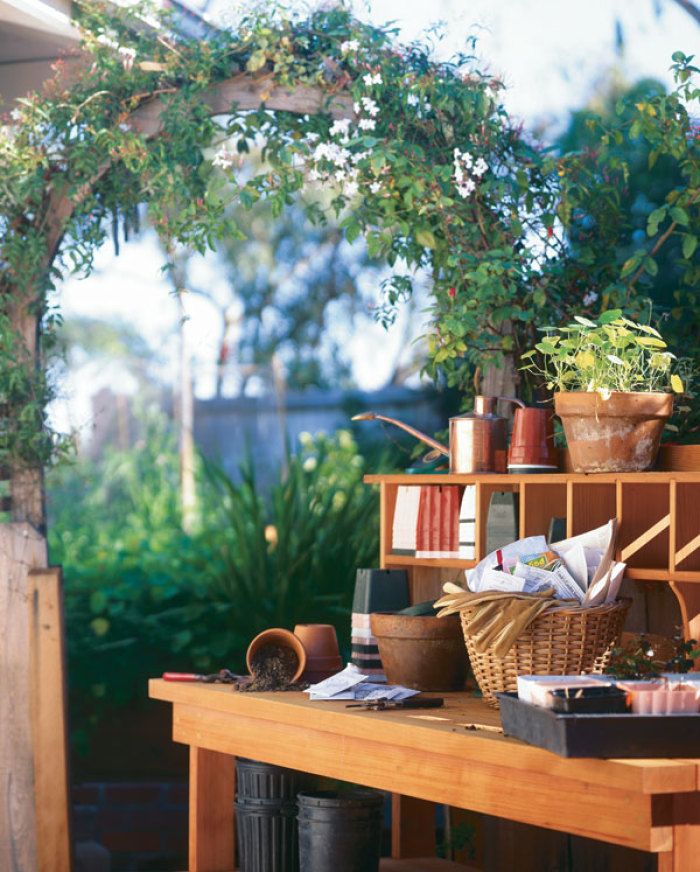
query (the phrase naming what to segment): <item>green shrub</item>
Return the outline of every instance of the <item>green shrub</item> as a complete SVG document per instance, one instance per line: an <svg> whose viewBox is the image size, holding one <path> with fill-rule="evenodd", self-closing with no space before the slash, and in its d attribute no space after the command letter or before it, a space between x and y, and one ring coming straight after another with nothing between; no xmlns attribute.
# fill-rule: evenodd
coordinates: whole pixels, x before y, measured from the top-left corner
<svg viewBox="0 0 700 872"><path fill-rule="evenodd" d="M213 465L201 464L198 483L199 521L194 534L183 533L178 502L178 459L173 440L159 423L150 422L143 443L130 452L111 451L102 463L83 461L56 469L49 478L51 559L64 567L71 713L75 751L87 752L92 731L105 719L145 701L147 678L168 670L213 671L223 666L243 671L246 646L256 632L273 625L292 627L298 621L335 623L347 651L350 603L356 566L373 565L377 559L378 511L376 495L361 483L366 466L349 431L303 440L299 451L288 453L285 472L266 494L256 484L254 466L248 461L240 471L240 482L234 483Z"/></svg>

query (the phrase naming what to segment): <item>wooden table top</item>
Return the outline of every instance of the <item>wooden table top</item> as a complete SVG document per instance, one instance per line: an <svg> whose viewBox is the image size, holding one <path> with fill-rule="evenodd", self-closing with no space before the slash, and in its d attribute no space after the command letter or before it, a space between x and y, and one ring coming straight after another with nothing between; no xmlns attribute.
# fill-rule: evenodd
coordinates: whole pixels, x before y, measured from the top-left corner
<svg viewBox="0 0 700 872"><path fill-rule="evenodd" d="M346 701L311 702L306 694L298 692L272 693L241 693L225 685L166 682L161 679L151 679L148 690L151 698L169 702L181 707L203 709L230 715L232 728L236 718L253 719L297 727L415 750L453 756L462 762L471 759L478 763L498 766L502 769L525 770L648 794L699 791L700 787L700 759L567 759L495 732L467 729L466 724L481 724L494 727L500 726L500 714L481 699L467 693L440 693L445 700L444 708L432 710L406 710L372 711L346 708Z"/></svg>

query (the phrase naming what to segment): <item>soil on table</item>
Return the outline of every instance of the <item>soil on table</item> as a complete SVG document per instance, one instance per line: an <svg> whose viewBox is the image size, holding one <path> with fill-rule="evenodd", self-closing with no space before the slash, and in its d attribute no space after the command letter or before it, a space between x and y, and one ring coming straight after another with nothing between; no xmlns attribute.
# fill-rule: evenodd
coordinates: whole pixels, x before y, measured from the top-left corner
<svg viewBox="0 0 700 872"><path fill-rule="evenodd" d="M292 686L291 681L298 667L298 657L292 649L273 644L268 644L260 648L255 654L251 662L252 681L243 688L247 691L265 691L284 690Z"/></svg>

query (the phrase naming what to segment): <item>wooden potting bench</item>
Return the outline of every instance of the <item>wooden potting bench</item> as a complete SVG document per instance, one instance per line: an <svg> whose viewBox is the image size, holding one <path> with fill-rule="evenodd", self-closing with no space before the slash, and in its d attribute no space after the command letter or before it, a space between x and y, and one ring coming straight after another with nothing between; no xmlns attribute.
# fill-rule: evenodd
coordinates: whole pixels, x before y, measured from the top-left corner
<svg viewBox="0 0 700 872"><path fill-rule="evenodd" d="M394 796L392 853L396 857L431 856L435 845L433 802L657 853L659 872L692 872L700 868L700 760L569 760L490 731L470 731L464 724L499 725L499 714L467 693L446 694L446 707L435 714L405 711L371 712L346 708L343 702L310 702L302 693L242 693L225 686L168 683L156 678L150 682L150 696L173 704L173 740L190 745L189 872L229 872L233 869L235 769L232 758L238 755L392 792Z"/></svg>
<svg viewBox="0 0 700 872"><path fill-rule="evenodd" d="M342 702L313 702L300 693L256 694L234 692L227 687L177 684L151 680L150 696L173 704L173 739L190 746L190 872L219 872L233 869L235 769L231 757L238 755L392 792L392 857L433 856L435 847L434 803L657 854L659 872L700 872L700 746L697 760L629 760L565 759L486 729L470 730L464 724L500 725L499 714L468 693L446 694L446 707L437 713L349 711ZM617 558L627 563L627 585L672 591L678 606L666 623L679 625L687 637L700 638L700 447L664 449L660 458L664 471L641 474L581 475L561 473L542 475L367 475L366 483L379 485L381 511L380 566L407 569L413 603L438 596L443 582L456 577L486 555L488 511L493 493L512 492L519 496L519 536L546 534L552 517L566 518L567 535L575 535L617 518L619 529ZM419 559L392 553L391 532L398 486L447 484L476 485L476 559ZM650 605L639 600L631 611L638 625L653 618L653 597Z"/></svg>

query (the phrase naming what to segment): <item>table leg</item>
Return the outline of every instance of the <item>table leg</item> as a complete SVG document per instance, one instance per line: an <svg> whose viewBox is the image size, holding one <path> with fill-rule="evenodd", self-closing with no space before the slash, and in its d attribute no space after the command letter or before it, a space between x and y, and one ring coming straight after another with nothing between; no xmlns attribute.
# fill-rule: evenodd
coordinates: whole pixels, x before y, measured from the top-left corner
<svg viewBox="0 0 700 872"><path fill-rule="evenodd" d="M235 825L234 812L235 784L235 760L232 756L190 745L189 832L189 872L231 872L234 868Z"/></svg>
<svg viewBox="0 0 700 872"><path fill-rule="evenodd" d="M435 804L432 802L392 793L392 841L391 856L395 859L403 859L419 857L434 857L436 849L435 824Z"/></svg>
<svg viewBox="0 0 700 872"><path fill-rule="evenodd" d="M700 867L700 793L675 794L673 798L673 847L671 851L658 854L658 872L692 872Z"/></svg>

